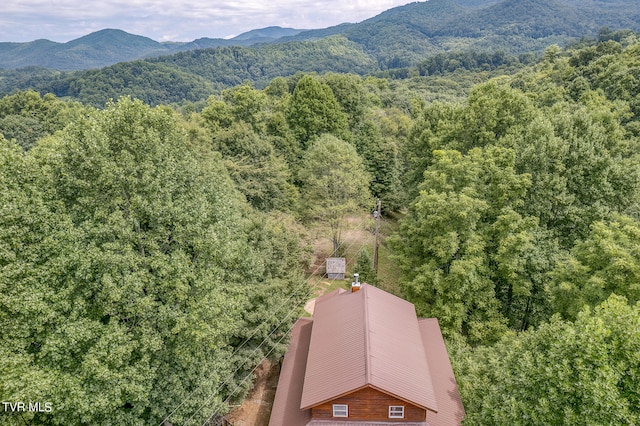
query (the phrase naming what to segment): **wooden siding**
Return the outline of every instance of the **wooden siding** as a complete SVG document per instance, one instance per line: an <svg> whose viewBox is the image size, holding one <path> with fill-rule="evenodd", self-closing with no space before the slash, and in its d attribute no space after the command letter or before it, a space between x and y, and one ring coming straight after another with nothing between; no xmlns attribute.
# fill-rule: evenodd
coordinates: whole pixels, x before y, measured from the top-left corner
<svg viewBox="0 0 640 426"><path fill-rule="evenodd" d="M311 408L311 415L312 419L352 420L350 421L370 420L392 422L399 422L414 421L416 422L425 421L426 417L426 410L420 408L370 387L367 387L362 389L328 402ZM332 408L333 404L344 404L349 406L349 418L334 418ZM389 406L405 406L405 419L390 419L388 416Z"/></svg>

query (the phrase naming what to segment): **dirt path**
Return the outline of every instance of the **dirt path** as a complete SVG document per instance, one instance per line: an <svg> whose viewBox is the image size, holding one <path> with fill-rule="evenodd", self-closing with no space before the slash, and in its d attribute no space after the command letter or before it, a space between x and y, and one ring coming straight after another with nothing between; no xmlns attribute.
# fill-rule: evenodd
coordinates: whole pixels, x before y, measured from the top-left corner
<svg viewBox="0 0 640 426"><path fill-rule="evenodd" d="M253 388L247 396L239 408L232 411L226 418L229 423L234 426L268 426L270 416L280 371L280 364L265 360L256 371L256 380Z"/></svg>
<svg viewBox="0 0 640 426"><path fill-rule="evenodd" d="M270 416L280 371L279 364L265 360L256 371L256 380L253 388L239 407L231 411L226 417L227 421L234 426L268 426ZM316 288L312 298L306 303L304 309L308 314L313 315L315 299L326 292L332 284L328 281L320 279L325 272L324 265L325 258L331 255L332 247L331 241L326 231L322 229L315 229L312 233L310 244L313 249L313 258L309 269L307 273L312 275L308 283ZM364 246L373 244L373 235L371 231L371 220L363 217L350 217L345 220L344 228L342 232L343 247L347 257L348 268L353 266L357 252Z"/></svg>

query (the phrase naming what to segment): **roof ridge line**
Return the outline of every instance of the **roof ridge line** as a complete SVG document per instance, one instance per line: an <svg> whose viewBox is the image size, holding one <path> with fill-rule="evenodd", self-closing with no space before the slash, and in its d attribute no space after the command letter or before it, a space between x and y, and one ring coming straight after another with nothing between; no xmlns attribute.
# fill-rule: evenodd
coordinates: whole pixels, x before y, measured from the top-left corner
<svg viewBox="0 0 640 426"><path fill-rule="evenodd" d="M363 291L363 302L364 306L363 310L364 318L363 325L364 329L364 333L365 369L365 380L367 384L371 384L371 360L370 356L371 350L370 344L371 345L369 333L369 313L367 300L368 298L367 286L363 285L360 291Z"/></svg>

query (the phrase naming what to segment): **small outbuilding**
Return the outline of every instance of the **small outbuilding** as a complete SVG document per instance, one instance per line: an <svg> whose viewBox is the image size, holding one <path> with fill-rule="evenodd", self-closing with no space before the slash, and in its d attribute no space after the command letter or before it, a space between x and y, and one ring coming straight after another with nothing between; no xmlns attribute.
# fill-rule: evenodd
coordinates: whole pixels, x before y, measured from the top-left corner
<svg viewBox="0 0 640 426"><path fill-rule="evenodd" d="M329 258L326 258L326 272L328 279L337 280L341 280L345 278L346 270L346 259L343 257L333 257Z"/></svg>
<svg viewBox="0 0 640 426"><path fill-rule="evenodd" d="M317 298L313 318L300 318L293 327L290 345L284 358L269 426L363 426L396 425L431 426L460 425L464 415L464 409L437 319L418 319L413 304L370 285L353 286L353 291L338 290Z"/></svg>

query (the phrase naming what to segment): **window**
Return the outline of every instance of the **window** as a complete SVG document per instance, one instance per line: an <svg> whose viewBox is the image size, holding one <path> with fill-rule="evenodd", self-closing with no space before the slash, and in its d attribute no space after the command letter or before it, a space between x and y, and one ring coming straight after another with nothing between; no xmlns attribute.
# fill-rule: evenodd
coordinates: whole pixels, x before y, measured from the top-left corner
<svg viewBox="0 0 640 426"><path fill-rule="evenodd" d="M333 404L333 417L348 417L348 405L337 404Z"/></svg>
<svg viewBox="0 0 640 426"><path fill-rule="evenodd" d="M391 418L404 418L404 406L389 406L389 410L388 417Z"/></svg>

